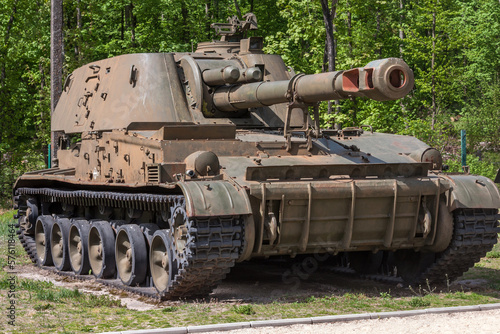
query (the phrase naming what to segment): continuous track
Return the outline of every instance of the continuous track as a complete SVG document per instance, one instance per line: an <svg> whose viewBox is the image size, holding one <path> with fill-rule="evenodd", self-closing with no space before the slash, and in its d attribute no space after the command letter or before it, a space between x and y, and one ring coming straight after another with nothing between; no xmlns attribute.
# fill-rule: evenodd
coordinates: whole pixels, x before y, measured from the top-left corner
<svg viewBox="0 0 500 334"><path fill-rule="evenodd" d="M436 283L441 282L451 281L459 277L476 263L490 251L497 241L499 231L498 222L499 217L496 210L478 209L459 209L454 214L454 229L452 241L449 247L443 252L437 256L436 261L412 282L418 284L423 284L427 281Z"/></svg>
<svg viewBox="0 0 500 334"><path fill-rule="evenodd" d="M167 292L159 293L152 285L150 276L145 284L149 286L128 286L122 283L120 279L97 279L97 282L144 296L159 299L173 299L185 297L204 297L221 281L234 265L238 257L242 246L243 232L243 224L241 216L223 216L225 217L189 218L189 231L190 241L187 245L187 255L182 263L178 267ZM17 190L17 196L37 196L41 201L54 202L64 202L71 205L90 206L108 206L160 212L168 210L171 205L184 205L183 195L131 194L107 192L77 191L70 191L45 188L22 188ZM25 233L25 232L18 222L18 234L22 245L32 261L38 265L34 236ZM42 267L61 275L84 280L88 279L89 275L77 275L68 271L59 271L52 267ZM26 208L19 203L20 215L24 214Z"/></svg>

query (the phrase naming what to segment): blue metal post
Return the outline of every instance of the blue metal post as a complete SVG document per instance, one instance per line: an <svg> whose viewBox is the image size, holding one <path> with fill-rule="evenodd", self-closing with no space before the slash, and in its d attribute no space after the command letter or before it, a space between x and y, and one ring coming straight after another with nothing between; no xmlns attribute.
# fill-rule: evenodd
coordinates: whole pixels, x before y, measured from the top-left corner
<svg viewBox="0 0 500 334"><path fill-rule="evenodd" d="M462 168L466 167L467 166L466 159L466 130L461 130L461 158Z"/></svg>
<svg viewBox="0 0 500 334"><path fill-rule="evenodd" d="M51 156L52 158L51 149L51 144L49 144L48 147L48 167L50 170L51 166Z"/></svg>

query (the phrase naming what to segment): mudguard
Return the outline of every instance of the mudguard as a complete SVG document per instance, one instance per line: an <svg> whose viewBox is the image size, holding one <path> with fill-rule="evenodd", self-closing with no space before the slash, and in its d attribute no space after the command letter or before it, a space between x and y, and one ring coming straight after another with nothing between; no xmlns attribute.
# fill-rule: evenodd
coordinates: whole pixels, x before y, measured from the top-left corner
<svg viewBox="0 0 500 334"><path fill-rule="evenodd" d="M500 192L496 185L488 178L482 176L470 175L441 175L442 177L451 181L451 187L448 198L448 205L451 211L461 208L466 208L477 209L481 208L488 209L493 209L500 208Z"/></svg>
<svg viewBox="0 0 500 334"><path fill-rule="evenodd" d="M181 182L177 183L185 195L186 203L186 209L188 216L193 217L221 216L242 215L250 215L252 212L250 202L246 191L226 181L203 181Z"/></svg>

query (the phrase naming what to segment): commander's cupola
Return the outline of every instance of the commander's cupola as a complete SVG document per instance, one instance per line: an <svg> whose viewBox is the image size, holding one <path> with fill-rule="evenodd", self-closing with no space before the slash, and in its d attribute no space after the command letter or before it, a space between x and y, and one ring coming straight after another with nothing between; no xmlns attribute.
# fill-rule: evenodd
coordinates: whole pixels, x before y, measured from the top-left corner
<svg viewBox="0 0 500 334"><path fill-rule="evenodd" d="M241 54L256 53L262 53L263 43L263 37L246 37L248 31L258 29L256 16L252 13L248 13L243 16L244 21L240 20L237 16L229 17L228 19L228 23L215 23L210 26L215 29L217 34L221 36L221 39L217 41L199 43L196 52L199 53L237 53Z"/></svg>

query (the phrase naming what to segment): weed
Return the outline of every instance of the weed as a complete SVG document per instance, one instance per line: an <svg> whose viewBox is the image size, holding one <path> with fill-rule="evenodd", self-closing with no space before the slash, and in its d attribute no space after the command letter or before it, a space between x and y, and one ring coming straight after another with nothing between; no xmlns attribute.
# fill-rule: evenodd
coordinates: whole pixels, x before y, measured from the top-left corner
<svg viewBox="0 0 500 334"><path fill-rule="evenodd" d="M415 290L410 284L409 289L409 290L417 296L420 297L427 295L430 295L434 293L437 287L432 288L428 279L426 281L426 285L427 289L422 287L422 285L419 285L418 287L418 291Z"/></svg>
<svg viewBox="0 0 500 334"><path fill-rule="evenodd" d="M48 301L58 303L63 303L71 301L77 301L80 305L91 308L107 306L106 307L121 307L121 302L106 295L97 296L92 294L83 294L76 288L72 290L64 288L58 288L56 289L45 289L36 291L36 299L41 300Z"/></svg>
<svg viewBox="0 0 500 334"><path fill-rule="evenodd" d="M419 297L414 297L408 302L411 307L427 307L431 305L430 301L423 299L425 298Z"/></svg>
<svg viewBox="0 0 500 334"><path fill-rule="evenodd" d="M314 296L309 296L311 297L306 298L305 302L308 303L312 303L316 301L318 299Z"/></svg>
<svg viewBox="0 0 500 334"><path fill-rule="evenodd" d="M388 292L382 292L380 293L380 297L384 299L392 299L392 297L390 293L390 291Z"/></svg>
<svg viewBox="0 0 500 334"><path fill-rule="evenodd" d="M53 290L43 290L41 291L37 291L37 292L36 296L38 300L44 300L54 302L56 301L56 296ZM58 298L57 299L58 301Z"/></svg>
<svg viewBox="0 0 500 334"><path fill-rule="evenodd" d="M91 294L80 294L81 298L80 304L81 302L81 304L91 308L102 307L121 307L121 301L110 297L111 296L103 295L99 295L99 296Z"/></svg>
<svg viewBox="0 0 500 334"><path fill-rule="evenodd" d="M252 306L253 305L234 305L233 307L233 311L236 313L246 315L252 315L256 313Z"/></svg>
<svg viewBox="0 0 500 334"><path fill-rule="evenodd" d="M48 289L55 287L54 286L52 282L36 280L21 279L19 283L19 286L21 290L27 290L25 291L35 292L42 291Z"/></svg>
<svg viewBox="0 0 500 334"><path fill-rule="evenodd" d="M34 306L34 309L37 311L42 311L50 309L53 309L54 307L53 305L49 303L44 303L46 304L38 304Z"/></svg>
<svg viewBox="0 0 500 334"><path fill-rule="evenodd" d="M178 310L178 307L172 306L168 306L164 308L163 307L162 312L167 313L174 312Z"/></svg>
<svg viewBox="0 0 500 334"><path fill-rule="evenodd" d="M500 258L500 251L491 251L486 254L487 259L488 258Z"/></svg>
<svg viewBox="0 0 500 334"><path fill-rule="evenodd" d="M80 292L76 289L72 290L66 289L59 289L54 291L52 290L41 290L36 293L37 299L41 300L45 300L55 302L62 302L62 299L77 299L81 296Z"/></svg>

